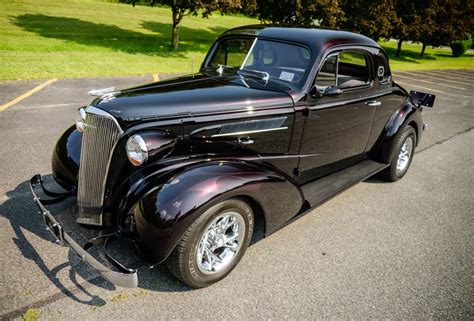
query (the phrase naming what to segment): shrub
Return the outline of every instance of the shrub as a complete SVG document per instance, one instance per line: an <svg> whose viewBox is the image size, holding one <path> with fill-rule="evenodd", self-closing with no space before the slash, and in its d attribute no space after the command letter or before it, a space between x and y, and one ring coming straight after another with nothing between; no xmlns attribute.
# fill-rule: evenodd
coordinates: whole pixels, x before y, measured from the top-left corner
<svg viewBox="0 0 474 321"><path fill-rule="evenodd" d="M472 42L471 38L463 40L453 40L450 45L452 50L452 54L454 57L458 57L464 54L467 50L471 48Z"/></svg>

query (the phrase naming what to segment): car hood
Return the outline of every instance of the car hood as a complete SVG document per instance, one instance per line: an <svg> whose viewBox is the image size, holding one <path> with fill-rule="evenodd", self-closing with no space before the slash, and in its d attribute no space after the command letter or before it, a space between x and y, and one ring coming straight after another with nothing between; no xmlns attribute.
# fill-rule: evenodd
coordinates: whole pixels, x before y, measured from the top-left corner
<svg viewBox="0 0 474 321"><path fill-rule="evenodd" d="M211 76L203 74L197 74L131 88L99 97L93 101L92 105L113 115L122 123L150 120L156 120L197 116L212 114L246 111L262 109L275 108L292 105L293 101L289 93L275 85L267 84L254 80L245 80L238 76Z"/></svg>

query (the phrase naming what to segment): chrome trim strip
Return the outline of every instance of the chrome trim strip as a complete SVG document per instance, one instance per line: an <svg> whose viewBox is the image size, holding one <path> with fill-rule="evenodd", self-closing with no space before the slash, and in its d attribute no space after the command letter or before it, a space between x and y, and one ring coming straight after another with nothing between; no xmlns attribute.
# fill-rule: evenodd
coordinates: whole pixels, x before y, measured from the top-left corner
<svg viewBox="0 0 474 321"><path fill-rule="evenodd" d="M268 132L272 131L285 130L289 128L287 127L281 127L277 128L273 128L258 130L247 131L235 132L220 134L216 134L210 136L212 137L218 137L235 136L252 134L257 133Z"/></svg>
<svg viewBox="0 0 474 321"><path fill-rule="evenodd" d="M220 132L214 135L221 135L230 133L228 132L221 132L229 127L239 126L243 127L248 126L258 126L262 124L268 128L262 128L265 129L279 128L287 119L287 115L282 117L278 117L272 118L244 120L240 121L225 123L218 124L204 127L198 128L194 130L190 133L190 136L193 136L205 131L214 130L220 130ZM258 129L248 129L246 130L240 130L243 131L253 131Z"/></svg>
<svg viewBox="0 0 474 321"><path fill-rule="evenodd" d="M239 70L242 70L244 68L245 64L247 61L256 43L258 38L256 36L245 58Z"/></svg>

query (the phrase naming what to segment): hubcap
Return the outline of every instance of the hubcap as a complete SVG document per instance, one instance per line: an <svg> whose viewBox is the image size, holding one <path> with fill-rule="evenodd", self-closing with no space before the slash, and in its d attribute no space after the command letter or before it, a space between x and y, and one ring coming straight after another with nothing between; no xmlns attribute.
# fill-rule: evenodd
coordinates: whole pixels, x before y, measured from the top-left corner
<svg viewBox="0 0 474 321"><path fill-rule="evenodd" d="M241 214L234 212L226 212L216 217L206 228L199 242L196 255L197 265L201 272L207 274L212 274L220 272L230 264L235 258L241 248L245 235L245 221Z"/></svg>
<svg viewBox="0 0 474 321"><path fill-rule="evenodd" d="M399 175L403 173L407 168L409 164L410 159L413 148L413 139L409 136L405 141L402 147L398 156L397 165L397 174Z"/></svg>

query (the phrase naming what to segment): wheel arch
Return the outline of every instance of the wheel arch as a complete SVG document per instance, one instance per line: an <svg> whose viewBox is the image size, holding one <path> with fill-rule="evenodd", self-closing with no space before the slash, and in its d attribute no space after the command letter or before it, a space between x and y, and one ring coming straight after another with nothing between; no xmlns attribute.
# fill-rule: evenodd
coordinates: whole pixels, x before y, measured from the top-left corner
<svg viewBox="0 0 474 321"><path fill-rule="evenodd" d="M263 208L261 204L254 198L248 195L243 195L239 196L231 197L234 198L239 199L247 203L251 208L254 215L255 226L254 228L253 235L257 235L255 234L258 233L257 228L263 228L263 236L267 235L266 230L267 230L266 225L266 221L267 221L266 217L270 213L266 213Z"/></svg>
<svg viewBox="0 0 474 321"><path fill-rule="evenodd" d="M415 129L416 137L415 146L418 146L418 143L421 137L420 136L420 129L417 122L413 120L412 120L406 125L413 127L414 131Z"/></svg>
<svg viewBox="0 0 474 321"><path fill-rule="evenodd" d="M412 126L416 133L416 143L418 146L421 136L422 121L421 116L420 109L416 107L407 99L391 116L385 125L384 129L380 135L378 141L374 146L374 148L368 153L375 159L385 163L389 163L392 156L393 146L395 142L395 138L400 131L407 126Z"/></svg>
<svg viewBox="0 0 474 321"><path fill-rule="evenodd" d="M146 259L154 263L161 263L166 259L178 243L182 236L195 220L211 206L230 198L237 198L246 201L252 209L256 217L263 217L264 228L265 234L270 234L284 225L299 212L303 204L303 197L300 188L283 175L259 163L253 163L241 161L208 161L187 167L161 178L162 183L144 195L134 206L132 212L134 217L136 232L143 246Z"/></svg>

